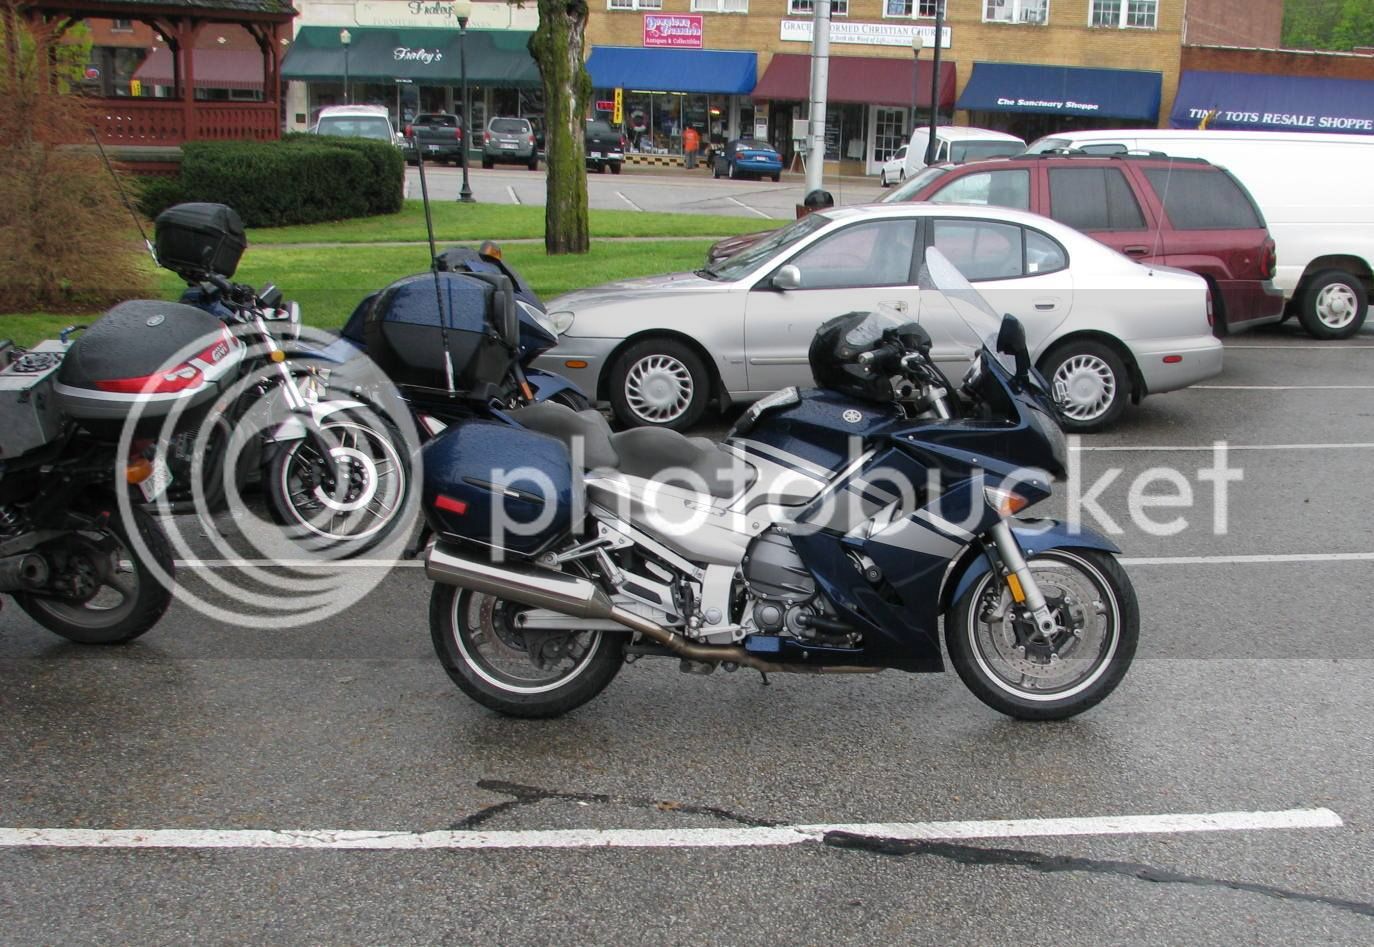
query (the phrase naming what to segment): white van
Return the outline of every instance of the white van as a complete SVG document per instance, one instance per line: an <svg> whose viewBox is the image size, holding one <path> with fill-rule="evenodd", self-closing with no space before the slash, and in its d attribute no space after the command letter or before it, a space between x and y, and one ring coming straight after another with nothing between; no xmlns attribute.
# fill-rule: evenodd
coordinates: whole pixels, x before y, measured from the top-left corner
<svg viewBox="0 0 1374 947"><path fill-rule="evenodd" d="M1321 339L1345 338L1354 334L1364 322L1374 281L1374 136L1256 131L1131 129L1073 132L1047 136L1034 142L1027 151L1037 153L1071 149L1100 155L1128 151L1155 151L1178 157L1198 157L1226 167L1245 185L1261 209L1277 246L1278 266L1275 282L1289 299L1288 314L1297 314L1307 332Z"/></svg>
<svg viewBox="0 0 1374 947"><path fill-rule="evenodd" d="M986 129L957 126L938 126L935 130L936 139L935 164L950 162L958 164L990 158L1004 157L1021 153L1027 147L1024 140L1011 135ZM914 130L907 149L902 180L911 177L927 166L925 158L930 136L930 127L921 127Z"/></svg>

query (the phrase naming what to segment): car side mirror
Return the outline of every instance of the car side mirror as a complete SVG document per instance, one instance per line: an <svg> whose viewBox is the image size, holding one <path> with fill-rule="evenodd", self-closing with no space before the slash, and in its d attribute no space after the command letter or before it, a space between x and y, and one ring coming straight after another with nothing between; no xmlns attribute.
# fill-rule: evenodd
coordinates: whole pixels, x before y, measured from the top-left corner
<svg viewBox="0 0 1374 947"><path fill-rule="evenodd" d="M771 284L774 289L782 291L795 290L802 288L802 274L797 266L789 264L781 267L772 278Z"/></svg>
<svg viewBox="0 0 1374 947"><path fill-rule="evenodd" d="M996 341L996 346L999 353L1012 356L1015 360L1016 376L1023 381L1030 373L1030 360L1024 327L1016 317L1006 313L1002 321Z"/></svg>

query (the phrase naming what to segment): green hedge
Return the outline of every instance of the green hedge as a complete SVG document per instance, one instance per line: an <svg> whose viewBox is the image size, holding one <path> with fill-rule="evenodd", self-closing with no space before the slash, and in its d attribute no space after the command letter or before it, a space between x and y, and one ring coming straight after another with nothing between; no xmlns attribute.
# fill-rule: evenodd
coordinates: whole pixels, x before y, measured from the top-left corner
<svg viewBox="0 0 1374 947"><path fill-rule="evenodd" d="M398 212L403 204L404 161L398 149L386 142L307 135L291 135L278 142L191 142L183 145L180 178L151 181L142 188L141 209L151 216L178 201L205 201L223 203L235 208L249 228L311 223Z"/></svg>

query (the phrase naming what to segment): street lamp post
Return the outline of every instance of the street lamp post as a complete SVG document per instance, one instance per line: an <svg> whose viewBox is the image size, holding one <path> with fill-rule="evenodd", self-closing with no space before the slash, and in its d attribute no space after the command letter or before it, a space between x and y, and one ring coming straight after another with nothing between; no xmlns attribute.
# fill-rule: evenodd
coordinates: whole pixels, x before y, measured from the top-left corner
<svg viewBox="0 0 1374 947"><path fill-rule="evenodd" d="M913 135L918 120L919 78L919 62L921 54L926 44L926 40L924 34L917 30L912 33L913 69L913 81L912 114L910 130Z"/></svg>
<svg viewBox="0 0 1374 947"><path fill-rule="evenodd" d="M458 201L468 203L475 202L469 183L469 154L471 146L472 125L471 120L471 106L466 75L465 54L465 38L466 28L471 12L471 0L453 0L452 9L459 26L459 45L460 77L463 107L462 123L463 145L461 152L462 181Z"/></svg>
<svg viewBox="0 0 1374 947"><path fill-rule="evenodd" d="M352 37L349 30L343 29L340 33L339 38L343 49L344 59L344 88L345 104L351 104L351 100L349 76L349 51Z"/></svg>
<svg viewBox="0 0 1374 947"><path fill-rule="evenodd" d="M932 64L930 133L928 137L924 162L927 167L934 163L937 145L937 131L939 120L939 98L941 50L945 10L945 0L937 0L934 30L934 47Z"/></svg>

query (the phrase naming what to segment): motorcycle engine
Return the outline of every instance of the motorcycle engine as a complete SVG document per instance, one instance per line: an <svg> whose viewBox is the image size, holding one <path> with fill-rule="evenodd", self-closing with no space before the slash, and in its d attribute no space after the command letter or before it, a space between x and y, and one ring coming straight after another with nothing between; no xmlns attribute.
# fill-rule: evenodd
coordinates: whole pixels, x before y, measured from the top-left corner
<svg viewBox="0 0 1374 947"><path fill-rule="evenodd" d="M775 527L762 533L752 541L742 562L743 578L752 601L752 616L758 631L769 634L790 633L799 637L813 637L814 631L801 619L817 614L819 604L815 582L793 547L790 538Z"/></svg>

